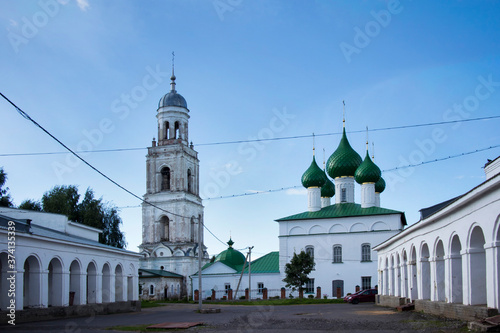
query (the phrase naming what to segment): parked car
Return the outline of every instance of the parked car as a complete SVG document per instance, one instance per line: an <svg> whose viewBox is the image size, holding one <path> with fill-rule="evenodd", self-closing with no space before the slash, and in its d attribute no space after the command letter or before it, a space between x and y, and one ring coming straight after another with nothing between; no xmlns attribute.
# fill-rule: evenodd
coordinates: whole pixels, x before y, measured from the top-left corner
<svg viewBox="0 0 500 333"><path fill-rule="evenodd" d="M360 302L375 302L375 295L379 294L377 289L367 289L359 292L355 294L350 295L348 299L347 298L347 302L354 304L358 304Z"/></svg>
<svg viewBox="0 0 500 333"><path fill-rule="evenodd" d="M344 301L348 302L348 301L352 296L356 295L364 290L361 290L356 292L355 293L346 295L343 299Z"/></svg>

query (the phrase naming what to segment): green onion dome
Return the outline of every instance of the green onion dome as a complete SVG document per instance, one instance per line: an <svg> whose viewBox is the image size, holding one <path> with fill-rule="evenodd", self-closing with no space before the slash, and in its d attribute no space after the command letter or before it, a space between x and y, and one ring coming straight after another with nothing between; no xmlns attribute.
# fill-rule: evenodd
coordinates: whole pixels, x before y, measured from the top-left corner
<svg viewBox="0 0 500 333"><path fill-rule="evenodd" d="M215 262L219 261L234 267L240 265L244 264L245 260L245 256L240 252L232 248L232 245L235 243L230 239L227 243L230 247L226 250L217 255L215 259Z"/></svg>
<svg viewBox="0 0 500 333"><path fill-rule="evenodd" d="M375 184L375 192L378 193L382 193L385 189L386 185L385 181L381 176L380 178Z"/></svg>
<svg viewBox="0 0 500 333"><path fill-rule="evenodd" d="M335 187L333 183L327 176L325 170L324 172L326 180L325 184L321 187L321 197L328 198L330 198L334 196L335 194Z"/></svg>
<svg viewBox="0 0 500 333"><path fill-rule="evenodd" d="M360 156L350 145L346 136L345 128L344 127L342 137L338 147L334 153L329 157L327 164L327 169L328 175L334 179L338 177L347 176L353 177L357 169L361 165L362 161Z"/></svg>
<svg viewBox="0 0 500 333"><path fill-rule="evenodd" d="M325 183L327 179L326 175L325 175L324 171L319 168L315 160L315 158L313 155L313 159L311 164L309 168L303 174L301 179L302 183L305 188L314 187L322 187Z"/></svg>
<svg viewBox="0 0 500 333"><path fill-rule="evenodd" d="M355 173L355 178L356 182L360 184L367 183L376 183L380 179L381 175L381 171L371 159L367 150L365 158L361 165L357 169Z"/></svg>

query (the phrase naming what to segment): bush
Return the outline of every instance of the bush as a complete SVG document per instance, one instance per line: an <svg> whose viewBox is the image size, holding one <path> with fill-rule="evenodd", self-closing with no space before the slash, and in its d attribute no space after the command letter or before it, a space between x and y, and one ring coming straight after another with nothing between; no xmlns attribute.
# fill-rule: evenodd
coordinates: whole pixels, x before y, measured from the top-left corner
<svg viewBox="0 0 500 333"><path fill-rule="evenodd" d="M244 296L240 296L239 299L242 300L246 299L246 297Z"/></svg>
<svg viewBox="0 0 500 333"><path fill-rule="evenodd" d="M273 296L268 298L271 300L276 299L280 299L280 296Z"/></svg>
<svg viewBox="0 0 500 333"><path fill-rule="evenodd" d="M211 300L211 296L209 296L205 299L207 300Z"/></svg>
<svg viewBox="0 0 500 333"><path fill-rule="evenodd" d="M314 297L315 296L311 294L309 295L308 296L309 299L313 299Z"/></svg>

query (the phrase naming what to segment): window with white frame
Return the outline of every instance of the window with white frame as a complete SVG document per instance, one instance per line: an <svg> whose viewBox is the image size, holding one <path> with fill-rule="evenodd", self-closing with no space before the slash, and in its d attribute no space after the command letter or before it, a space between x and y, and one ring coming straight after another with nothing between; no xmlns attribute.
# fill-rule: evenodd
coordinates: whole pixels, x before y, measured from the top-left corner
<svg viewBox="0 0 500 333"><path fill-rule="evenodd" d="M225 293L227 296L229 289L230 291L231 287L230 283L225 283Z"/></svg>
<svg viewBox="0 0 500 333"><path fill-rule="evenodd" d="M342 246L337 244L333 246L333 263L342 263Z"/></svg>
<svg viewBox="0 0 500 333"><path fill-rule="evenodd" d="M309 245L310 246L306 246L305 248L305 252L311 256L311 258L315 259L314 258L314 247Z"/></svg>
<svg viewBox="0 0 500 333"><path fill-rule="evenodd" d="M367 276L369 277L364 277L360 278L362 279L362 284L361 288L362 290L367 289L371 289L371 276Z"/></svg>
<svg viewBox="0 0 500 333"><path fill-rule="evenodd" d="M264 283L262 282L260 282L257 284L258 288L258 294L262 294L263 292L264 287Z"/></svg>
<svg viewBox="0 0 500 333"><path fill-rule="evenodd" d="M314 293L314 279L309 279L306 283L305 293Z"/></svg>
<svg viewBox="0 0 500 333"><path fill-rule="evenodd" d="M362 244L361 249L362 254L361 258L361 261L371 261L371 248L370 244L369 244L365 243L367 244Z"/></svg>

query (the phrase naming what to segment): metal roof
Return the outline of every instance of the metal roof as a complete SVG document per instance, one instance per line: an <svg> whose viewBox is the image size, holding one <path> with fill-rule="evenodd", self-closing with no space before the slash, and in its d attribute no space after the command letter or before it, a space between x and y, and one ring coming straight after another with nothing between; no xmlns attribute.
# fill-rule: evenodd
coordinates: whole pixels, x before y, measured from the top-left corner
<svg viewBox="0 0 500 333"><path fill-rule="evenodd" d="M376 207L362 208L360 204L352 203L341 203L325 207L318 211L314 212L310 212L308 211L301 213L278 219L276 221L280 222L282 221L301 220L320 219L365 216L381 215L400 214L403 225L406 225L406 220L404 212L384 208Z"/></svg>
<svg viewBox="0 0 500 333"><path fill-rule="evenodd" d="M164 270L146 269L140 268L139 271L139 275L141 272L146 273L153 275L149 277L157 277L157 276L162 277L166 277L183 278L183 276L179 274L172 272ZM147 277L149 276L140 276L143 277Z"/></svg>

